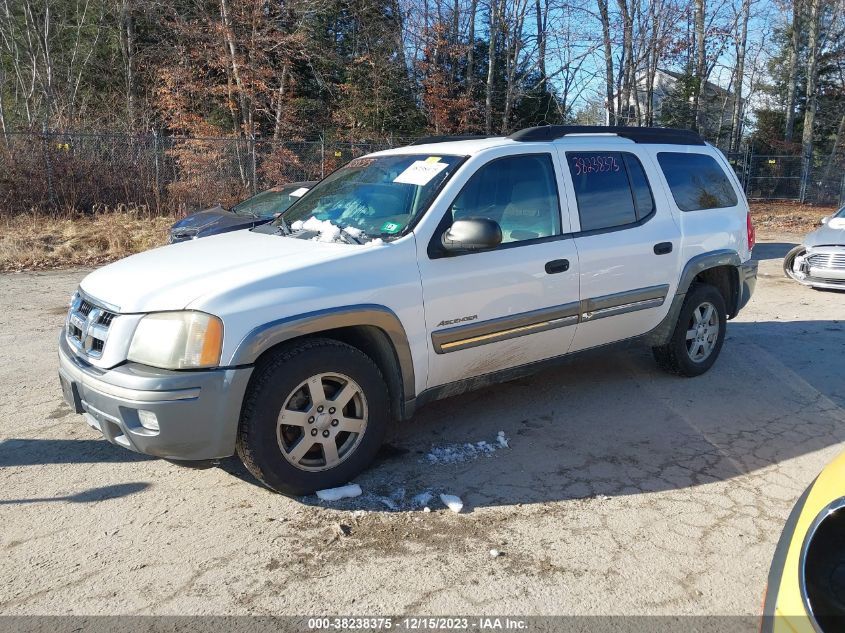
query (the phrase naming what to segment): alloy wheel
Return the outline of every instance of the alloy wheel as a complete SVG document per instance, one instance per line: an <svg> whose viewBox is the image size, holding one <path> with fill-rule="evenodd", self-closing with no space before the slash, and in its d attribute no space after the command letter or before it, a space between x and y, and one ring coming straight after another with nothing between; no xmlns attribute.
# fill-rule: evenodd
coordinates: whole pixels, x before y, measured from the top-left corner
<svg viewBox="0 0 845 633"><path fill-rule="evenodd" d="M338 373L323 373L312 376L295 388L287 397L278 417L277 430L278 445L285 459L299 469L315 472L323 471L336 467L354 452L366 430L368 413L366 397L360 386L349 377Z"/></svg>
<svg viewBox="0 0 845 633"><path fill-rule="evenodd" d="M716 346L719 335L719 315L715 307L710 302L703 302L693 310L688 326L686 336L686 348L690 359L694 362L702 362L710 356Z"/></svg>

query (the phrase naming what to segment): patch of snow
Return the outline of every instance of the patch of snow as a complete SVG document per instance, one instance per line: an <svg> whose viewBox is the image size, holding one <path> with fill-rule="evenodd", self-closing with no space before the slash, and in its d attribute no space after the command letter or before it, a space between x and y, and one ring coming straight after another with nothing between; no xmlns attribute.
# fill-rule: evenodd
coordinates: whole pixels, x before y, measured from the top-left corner
<svg viewBox="0 0 845 633"><path fill-rule="evenodd" d="M320 220L312 216L303 223L300 228L304 230L311 231L320 234L312 239L315 241L331 243L340 237L340 228L336 226L329 220Z"/></svg>
<svg viewBox="0 0 845 633"><path fill-rule="evenodd" d="M361 487L357 484L348 484L348 485L335 488L317 491L316 495L323 501L337 501L346 498L350 498L359 496L363 493Z"/></svg>
<svg viewBox="0 0 845 633"><path fill-rule="evenodd" d="M440 494L440 499L452 512L456 513L460 513L463 508L463 502L458 496L445 494Z"/></svg>
<svg viewBox="0 0 845 633"><path fill-rule="evenodd" d="M413 497L412 501L415 506L427 506L429 502L433 497L433 494L429 491L425 491L418 494Z"/></svg>
<svg viewBox="0 0 845 633"><path fill-rule="evenodd" d="M391 510L395 511L399 510L399 505L392 499L388 497L379 497L378 499L380 502Z"/></svg>
<svg viewBox="0 0 845 633"><path fill-rule="evenodd" d="M356 239L361 237L364 233L361 229L354 227L349 226L343 229L344 232Z"/></svg>
<svg viewBox="0 0 845 633"><path fill-rule="evenodd" d="M501 552L499 550L495 549L491 549L489 553L491 557L496 558L500 556L501 556Z"/></svg>
<svg viewBox="0 0 845 633"><path fill-rule="evenodd" d="M301 220L297 220L292 223L290 227L292 231L298 231L303 229L304 227L304 222Z"/></svg>
<svg viewBox="0 0 845 633"><path fill-rule="evenodd" d="M509 446L508 441L505 435L505 431L499 431L497 437L497 442L501 448L508 448Z"/></svg>
<svg viewBox="0 0 845 633"><path fill-rule="evenodd" d="M380 238L375 238L365 243L365 246L369 246L368 247L384 245L384 241Z"/></svg>
<svg viewBox="0 0 845 633"><path fill-rule="evenodd" d="M453 464L473 460L482 456L488 457L498 450L509 447L508 440L502 431L496 438L496 443L490 443L486 441L480 441L475 443L453 444L441 446L434 446L425 457L426 461L433 464Z"/></svg>
<svg viewBox="0 0 845 633"><path fill-rule="evenodd" d="M426 513L430 513L431 511L430 507L427 506L423 508L423 512Z"/></svg>

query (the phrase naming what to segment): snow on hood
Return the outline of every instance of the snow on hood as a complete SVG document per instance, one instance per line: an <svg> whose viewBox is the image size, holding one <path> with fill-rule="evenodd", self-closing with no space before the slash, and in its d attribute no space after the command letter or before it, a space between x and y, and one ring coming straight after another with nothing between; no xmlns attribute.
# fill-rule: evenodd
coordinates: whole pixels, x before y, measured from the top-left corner
<svg viewBox="0 0 845 633"><path fill-rule="evenodd" d="M201 297L241 286L244 282L279 275L316 264L341 258L357 250L356 246L334 243L322 243L248 231L236 231L166 246L134 255L103 267L89 274L81 283L82 290L94 298L116 306L124 313L175 310L182 309Z"/></svg>
<svg viewBox="0 0 845 633"><path fill-rule="evenodd" d="M299 220L292 223L291 230L295 231L305 231L317 233L312 239L316 241L329 243L336 242L344 242L341 234L343 233L362 243L367 246L376 246L384 244L382 238L369 238L365 235L364 231L355 227L348 227L342 228L334 224L329 220L320 220L312 216L308 220L304 221Z"/></svg>

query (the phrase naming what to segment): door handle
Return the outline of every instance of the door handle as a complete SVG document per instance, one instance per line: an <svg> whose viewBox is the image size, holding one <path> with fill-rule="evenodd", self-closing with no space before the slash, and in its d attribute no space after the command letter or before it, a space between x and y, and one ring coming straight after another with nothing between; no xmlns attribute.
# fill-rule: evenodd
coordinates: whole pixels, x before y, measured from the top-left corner
<svg viewBox="0 0 845 633"><path fill-rule="evenodd" d="M672 252L673 248L673 244L670 242L662 242L654 245L653 249L655 254L658 255L668 254Z"/></svg>
<svg viewBox="0 0 845 633"><path fill-rule="evenodd" d="M553 274L567 271L569 268L569 262L567 259L551 260L545 264L545 271L549 274Z"/></svg>

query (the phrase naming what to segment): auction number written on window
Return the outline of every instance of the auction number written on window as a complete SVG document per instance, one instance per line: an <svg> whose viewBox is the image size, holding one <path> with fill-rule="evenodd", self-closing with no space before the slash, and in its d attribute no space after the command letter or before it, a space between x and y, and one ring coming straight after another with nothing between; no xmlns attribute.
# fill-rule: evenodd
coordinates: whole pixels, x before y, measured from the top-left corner
<svg viewBox="0 0 845 633"><path fill-rule="evenodd" d="M573 164L574 174L577 176L588 174L595 174L611 172L618 172L620 167L616 156L609 155L605 156L597 155L589 156L577 156L571 157Z"/></svg>

